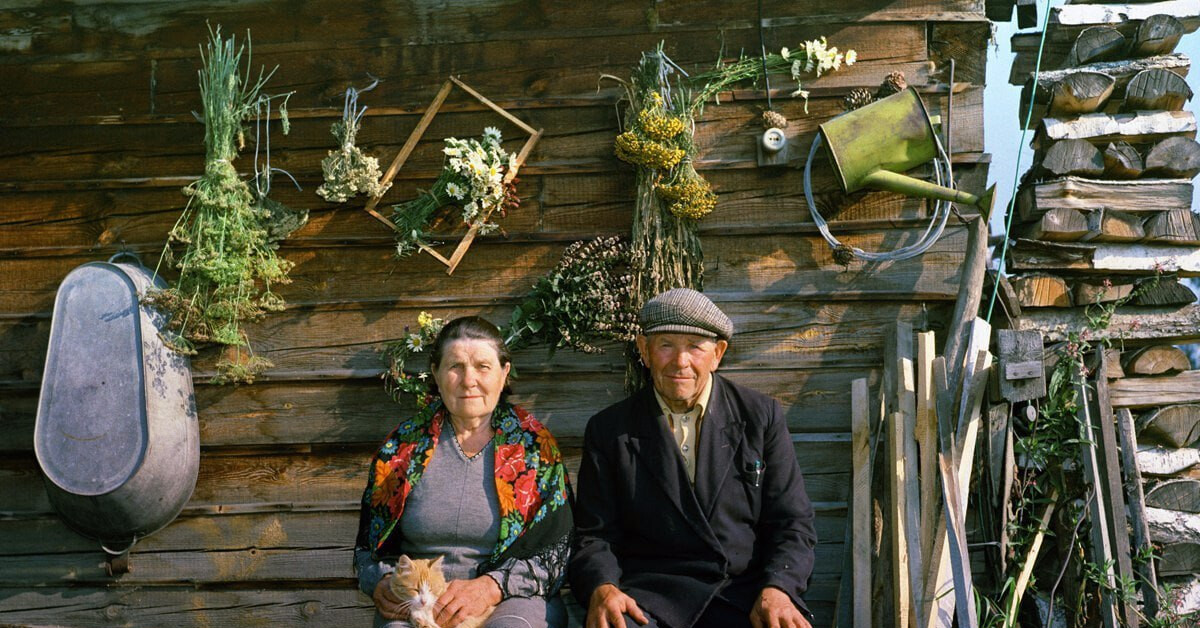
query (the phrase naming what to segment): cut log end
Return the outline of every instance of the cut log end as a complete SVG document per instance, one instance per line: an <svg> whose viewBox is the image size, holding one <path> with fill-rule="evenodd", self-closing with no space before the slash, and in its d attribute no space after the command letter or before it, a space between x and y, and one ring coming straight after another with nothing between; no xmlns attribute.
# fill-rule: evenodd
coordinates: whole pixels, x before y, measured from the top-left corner
<svg viewBox="0 0 1200 628"><path fill-rule="evenodd" d="M1035 307L1071 307L1073 303L1071 292L1065 280L1058 276L1041 273L1036 273L1028 275L1010 278L1018 300L1022 308Z"/></svg>

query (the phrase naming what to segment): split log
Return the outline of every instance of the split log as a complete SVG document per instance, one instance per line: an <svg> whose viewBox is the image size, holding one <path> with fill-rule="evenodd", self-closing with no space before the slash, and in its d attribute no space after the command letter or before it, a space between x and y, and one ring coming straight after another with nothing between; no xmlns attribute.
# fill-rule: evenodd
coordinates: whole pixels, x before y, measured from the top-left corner
<svg viewBox="0 0 1200 628"><path fill-rule="evenodd" d="M1171 111L1143 112L1111 114L1095 113L1062 119L1050 117L1041 120L1033 143L1035 149L1040 149L1051 142L1074 138L1087 140L1102 145L1109 142L1124 141L1134 144L1152 143L1176 135L1196 137L1196 122L1194 114L1188 111Z"/></svg>
<svg viewBox="0 0 1200 628"><path fill-rule="evenodd" d="M1031 103L1052 104L1051 112L1059 111L1072 114L1085 113L1098 110L1114 92L1123 94L1131 79L1140 72L1150 69L1174 70L1186 75L1190 62L1185 54L1170 54L1138 59L1091 63L1070 69L1045 71L1036 74L1036 92L1034 87L1035 77L1031 72L1022 90L1021 101L1026 107ZM1057 98L1059 108L1053 106Z"/></svg>
<svg viewBox="0 0 1200 628"><path fill-rule="evenodd" d="M1010 278L1010 282L1016 292L1018 301L1023 308L1038 307L1071 307L1073 303L1070 290L1065 280L1055 275L1039 273Z"/></svg>
<svg viewBox="0 0 1200 628"><path fill-rule="evenodd" d="M1200 250L1167 245L1154 245L1127 243L1058 243L1019 239L1010 250L1010 271L1088 271L1110 275L1114 273L1140 273L1175 272L1182 276L1200 276Z"/></svg>
<svg viewBox="0 0 1200 628"><path fill-rule="evenodd" d="M1144 164L1146 173L1168 178L1177 178L1190 179L1200 172L1200 143L1193 139L1184 137L1171 137L1160 142L1151 148L1147 154Z"/></svg>
<svg viewBox="0 0 1200 628"><path fill-rule="evenodd" d="M1164 476L1172 476L1189 469L1200 463L1200 450L1190 448L1172 449L1150 446L1141 446L1137 452L1138 470L1145 475Z"/></svg>
<svg viewBox="0 0 1200 628"><path fill-rule="evenodd" d="M1173 587L1166 600L1174 611L1182 615L1200 612L1200 575L1192 575L1188 577L1172 583Z"/></svg>
<svg viewBox="0 0 1200 628"><path fill-rule="evenodd" d="M1148 501L1146 512L1151 538L1155 543L1165 544L1186 543L1200 543L1200 514L1150 506Z"/></svg>
<svg viewBox="0 0 1200 628"><path fill-rule="evenodd" d="M1196 295L1190 288L1182 284L1176 277L1160 277L1144 282L1139 288L1134 301L1139 306L1154 306L1187 305L1196 302ZM1187 363L1186 356L1183 356L1183 364ZM1187 370L1187 366L1180 370Z"/></svg>
<svg viewBox="0 0 1200 628"><path fill-rule="evenodd" d="M1138 27L1130 47L1130 55L1137 57L1168 54L1174 51L1184 31L1184 24L1177 18L1168 14L1159 13L1146 18Z"/></svg>
<svg viewBox="0 0 1200 628"><path fill-rule="evenodd" d="M1191 99L1193 93L1184 78L1175 72L1161 68L1152 68L1140 72L1131 78L1126 88L1122 111L1129 112L1143 110L1180 111L1186 102Z"/></svg>
<svg viewBox="0 0 1200 628"><path fill-rule="evenodd" d="M1084 241L1109 242L1133 242L1142 240L1145 236L1142 219L1135 214L1107 209L1095 211L1087 214L1088 232L1080 239Z"/></svg>
<svg viewBox="0 0 1200 628"><path fill-rule="evenodd" d="M1162 342L1167 339L1179 342L1190 342L1200 339L1200 306L1193 305L1182 308L1120 308L1112 315L1108 328L1091 332L1091 340L1149 341ZM1120 405L1141 407L1200 401L1200 390L1189 393L1187 385L1200 387L1200 377L1189 376L1185 373L1177 376L1185 381L1173 383L1166 380L1173 378L1131 378L1114 384L1114 389L1121 386L1126 397ZM1046 309L1025 311L1014 323L1014 328L1021 330L1033 330L1042 332L1047 342L1062 342L1081 329L1088 329L1088 322L1082 307L1069 310ZM1155 390L1171 395L1170 399L1157 400ZM1151 389L1143 393L1141 389Z"/></svg>
<svg viewBox="0 0 1200 628"><path fill-rule="evenodd" d="M1137 408L1175 404L1200 402L1200 371L1191 370L1172 376L1129 378L1114 383L1110 390L1114 406ZM1189 306L1188 310L1194 310L1197 306ZM1154 321L1148 321L1152 326Z"/></svg>
<svg viewBox="0 0 1200 628"><path fill-rule="evenodd" d="M1088 211L1104 208L1111 210L1137 213L1173 209L1187 209L1191 207L1193 188L1191 180L1177 179L1144 179L1133 181L1110 181L1072 177L1066 177L1023 187L1018 194L1017 203L1018 214L1023 222L1032 222L1050 209L1061 207Z"/></svg>
<svg viewBox="0 0 1200 628"><path fill-rule="evenodd" d="M1187 0L1170 0L1161 2L1133 3L1071 4L1053 8L1049 19L1051 26L1056 25L1061 29L1081 28L1094 25L1109 25L1118 26L1126 22L1147 20L1154 15L1161 14L1171 15L1180 21L1187 32L1195 31L1200 24L1200 5Z"/></svg>
<svg viewBox="0 0 1200 628"><path fill-rule="evenodd" d="M1019 237L1037 240L1054 241L1074 241L1080 239L1089 233L1089 219L1080 211L1068 208L1055 208L1046 212L1034 223L1020 226L1016 231Z"/></svg>
<svg viewBox="0 0 1200 628"><path fill-rule="evenodd" d="M1113 27L1105 26L1097 26L1084 29L1078 36L1071 48L1063 65L1064 68L1071 68L1090 63L1115 59L1121 57L1128 45L1125 35Z"/></svg>
<svg viewBox="0 0 1200 628"><path fill-rule="evenodd" d="M1180 208L1162 212L1147 219L1144 225L1146 240L1151 242L1193 246L1200 245L1200 218L1189 209Z"/></svg>
<svg viewBox="0 0 1200 628"><path fill-rule="evenodd" d="M1134 286L1132 282L1123 283L1113 282L1109 280L1077 280L1075 284L1073 295L1075 303L1081 306L1086 305L1118 301L1127 297L1133 292Z"/></svg>
<svg viewBox="0 0 1200 628"><path fill-rule="evenodd" d="M1134 179L1142 176L1144 169L1144 163L1141 155L1128 143L1122 141L1109 143L1103 153L1105 167L1104 176L1108 178L1125 179Z"/></svg>
<svg viewBox="0 0 1200 628"><path fill-rule="evenodd" d="M1200 572L1200 543L1176 543L1162 547L1158 567L1158 573L1162 576L1192 575Z"/></svg>
<svg viewBox="0 0 1200 628"><path fill-rule="evenodd" d="M1175 479L1156 484L1145 493L1146 506L1195 514L1200 512L1200 480L1192 479ZM1200 542L1200 536L1193 540ZM1196 530L1200 534L1200 527Z"/></svg>
<svg viewBox="0 0 1200 628"><path fill-rule="evenodd" d="M1121 351L1115 348L1109 348L1104 350L1105 359L1103 363L1105 367L1105 374L1108 379L1119 379L1125 377L1124 371L1120 363Z"/></svg>
<svg viewBox="0 0 1200 628"><path fill-rule="evenodd" d="M1172 448L1190 447L1200 439L1200 404L1182 404L1162 407L1146 414L1139 421L1140 438L1147 441L1157 442Z"/></svg>
<svg viewBox="0 0 1200 628"><path fill-rule="evenodd" d="M1145 347L1130 353L1126 353L1122 363L1123 370L1129 375L1142 376L1164 375L1184 371L1191 369L1189 360L1182 350L1172 345L1157 345Z"/></svg>
<svg viewBox="0 0 1200 628"><path fill-rule="evenodd" d="M1047 177L1079 176L1088 177L1096 177L1102 174L1105 169L1104 158L1099 149L1086 140L1078 139L1069 139L1053 143L1045 152L1039 165L1040 171Z"/></svg>

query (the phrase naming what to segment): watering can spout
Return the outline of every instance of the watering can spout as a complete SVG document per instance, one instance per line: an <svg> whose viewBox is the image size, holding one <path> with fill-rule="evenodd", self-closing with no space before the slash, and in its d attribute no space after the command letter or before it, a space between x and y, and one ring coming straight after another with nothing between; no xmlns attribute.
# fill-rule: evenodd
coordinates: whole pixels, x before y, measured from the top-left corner
<svg viewBox="0 0 1200 628"><path fill-rule="evenodd" d="M876 169L866 174L860 179L861 187L865 187L899 193L910 196L934 199L978 207L982 215L990 215L994 200L994 184L982 195L977 195L925 181L883 169Z"/></svg>

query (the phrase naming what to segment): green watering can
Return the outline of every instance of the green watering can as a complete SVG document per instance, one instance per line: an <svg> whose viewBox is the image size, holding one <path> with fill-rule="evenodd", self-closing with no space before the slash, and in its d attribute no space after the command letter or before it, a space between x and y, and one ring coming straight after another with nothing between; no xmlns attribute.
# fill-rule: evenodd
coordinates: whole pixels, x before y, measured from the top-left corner
<svg viewBox="0 0 1200 628"><path fill-rule="evenodd" d="M819 126L829 158L837 172L842 189L847 193L869 188L975 206L986 216L990 214L994 201L994 185L981 196L975 195L910 177L899 173L928 162L938 156L939 150L930 118L922 100L914 88L909 88L856 110L845 113Z"/></svg>

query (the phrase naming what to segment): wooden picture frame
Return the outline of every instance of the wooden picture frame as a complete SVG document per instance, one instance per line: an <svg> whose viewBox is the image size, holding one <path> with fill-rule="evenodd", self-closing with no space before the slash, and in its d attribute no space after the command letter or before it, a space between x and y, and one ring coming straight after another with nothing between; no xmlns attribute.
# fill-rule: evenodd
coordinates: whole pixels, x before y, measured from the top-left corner
<svg viewBox="0 0 1200 628"><path fill-rule="evenodd" d="M523 131L530 135L518 153L512 168L506 173L504 181L508 182L515 178L519 169L542 135L543 130L534 128L479 93L456 77L451 76L441 87L431 103L382 178L381 186L389 185L409 157L443 104L453 87L457 86L483 104L514 124ZM452 274L466 253L478 233L478 226L472 225L448 259L428 245L420 244L419 248L447 266L447 274ZM393 230L399 231L394 223L375 209L382 197L378 196L371 198L364 208L366 212ZM481 218L484 223L490 215L490 211Z"/></svg>

